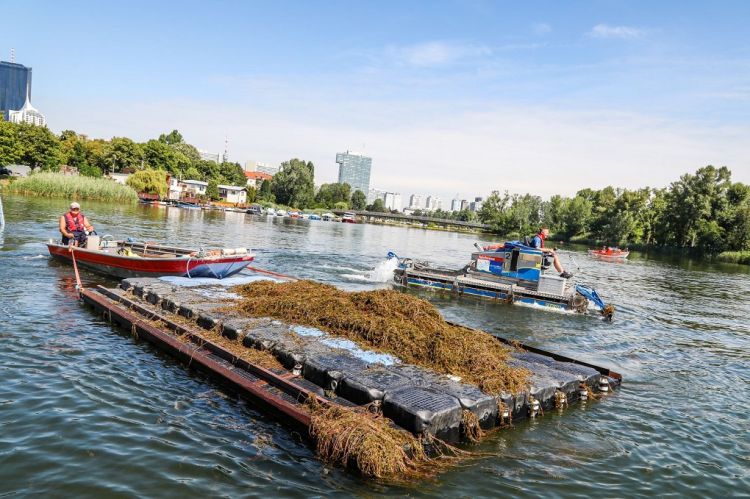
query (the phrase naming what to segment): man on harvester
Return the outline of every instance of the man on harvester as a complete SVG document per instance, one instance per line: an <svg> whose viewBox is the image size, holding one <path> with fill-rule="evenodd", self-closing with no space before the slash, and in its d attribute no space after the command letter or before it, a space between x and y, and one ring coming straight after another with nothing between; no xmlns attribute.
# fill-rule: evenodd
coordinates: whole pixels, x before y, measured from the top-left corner
<svg viewBox="0 0 750 499"><path fill-rule="evenodd" d="M539 249L547 256L553 258L553 263L557 272L560 272L560 277L567 279L572 277L574 275L564 270L555 251L552 249L545 248L545 240L549 233L549 229L543 226L539 231L530 241L530 246L534 248Z"/></svg>

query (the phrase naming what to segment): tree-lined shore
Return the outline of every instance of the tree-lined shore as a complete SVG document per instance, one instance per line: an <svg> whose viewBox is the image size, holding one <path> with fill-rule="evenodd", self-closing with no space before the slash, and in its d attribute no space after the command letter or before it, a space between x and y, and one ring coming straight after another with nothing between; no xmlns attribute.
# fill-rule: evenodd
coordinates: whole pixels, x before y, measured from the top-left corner
<svg viewBox="0 0 750 499"><path fill-rule="evenodd" d="M518 195L493 191L477 213L467 210L452 212L441 210L418 212L414 214L435 218L482 222L489 225L495 234L518 238L535 233L542 226L548 227L556 239L578 242L684 251L711 256L718 255L727 262L750 263L750 186L731 180L731 171L726 167L705 166L692 174L686 174L664 188L623 189L609 186L599 190L584 188L571 197L556 195L545 201L539 196L531 194ZM44 171L58 171L62 165L74 166L83 177L100 177L109 172L135 171L128 183L136 190L165 195L165 173L184 179L208 181L208 199L218 199L218 184L246 185L244 171L238 163L203 160L195 147L187 143L177 130L142 143L123 137L115 137L109 140L93 139L70 130L63 131L58 137L45 127L5 122L0 119L0 165L23 164ZM316 188L314 181L315 168L312 162L295 158L281 163L279 172L272 180L262 182L258 189L248 188L248 203L276 204L301 209L349 209L387 212L380 199L367 206L365 192L353 191L348 184L328 183ZM41 179L36 183L50 189Z"/></svg>

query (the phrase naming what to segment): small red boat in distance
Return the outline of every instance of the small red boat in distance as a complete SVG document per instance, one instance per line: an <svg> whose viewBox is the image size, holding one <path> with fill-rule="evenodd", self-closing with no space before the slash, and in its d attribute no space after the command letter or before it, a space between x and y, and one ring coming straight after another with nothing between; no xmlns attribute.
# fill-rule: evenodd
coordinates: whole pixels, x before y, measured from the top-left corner
<svg viewBox="0 0 750 499"><path fill-rule="evenodd" d="M588 254L598 257L609 259L626 259L630 253L628 249L622 250L615 247L603 247L602 249L592 250L588 250Z"/></svg>
<svg viewBox="0 0 750 499"><path fill-rule="evenodd" d="M47 244L51 257L72 263L74 258L77 265L101 273L121 278L134 277L156 277L169 276L223 278L236 274L249 265L254 259L254 255L245 248L232 248L201 250L176 247L145 242L110 240L96 236L89 236L86 248L65 245L51 239Z"/></svg>

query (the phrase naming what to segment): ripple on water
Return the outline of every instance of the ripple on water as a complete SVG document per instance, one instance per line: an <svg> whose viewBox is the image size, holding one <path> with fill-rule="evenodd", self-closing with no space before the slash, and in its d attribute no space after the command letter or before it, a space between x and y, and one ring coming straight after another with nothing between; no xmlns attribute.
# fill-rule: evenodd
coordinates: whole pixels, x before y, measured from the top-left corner
<svg viewBox="0 0 750 499"><path fill-rule="evenodd" d="M18 493L81 496L341 496L379 494L425 496L647 496L722 496L750 488L747 400L750 302L750 268L680 264L633 254L630 262L615 265L574 253L578 280L593 284L618 310L612 325L594 317L571 316L423 293L450 319L611 368L625 375L623 388L599 401L590 401L495 434L476 448L488 454L435 478L403 487L366 482L320 462L298 435L152 347L110 327L75 301L75 284L70 267L48 259L42 242L53 234L65 201L12 197L4 200L8 224L0 253L0 282L3 286L0 320L0 490ZM327 282L349 289L371 289L383 285L349 278L375 269L389 251L457 268L465 264L474 241L493 238L378 226L296 221L200 211L87 203L87 213L104 233L193 246L225 245L257 248L258 266ZM115 283L82 270L84 285ZM574 260L563 254L567 267L575 268Z"/></svg>

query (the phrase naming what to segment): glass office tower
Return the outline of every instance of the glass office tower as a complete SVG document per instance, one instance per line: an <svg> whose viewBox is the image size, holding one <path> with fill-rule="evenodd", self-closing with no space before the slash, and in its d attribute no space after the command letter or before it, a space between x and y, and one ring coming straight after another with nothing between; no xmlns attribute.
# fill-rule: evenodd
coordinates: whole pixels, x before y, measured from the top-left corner
<svg viewBox="0 0 750 499"><path fill-rule="evenodd" d="M352 189L352 193L358 190L362 191L366 196L369 192L370 178L372 158L347 151L346 153L336 153L336 161L339 165L339 170L338 183L348 183Z"/></svg>
<svg viewBox="0 0 750 499"><path fill-rule="evenodd" d="M20 64L0 61L0 110L3 114L5 120L9 120L9 111L14 110L20 110L24 105L27 93L27 86L30 97L31 91L31 87L32 69L24 66Z"/></svg>

